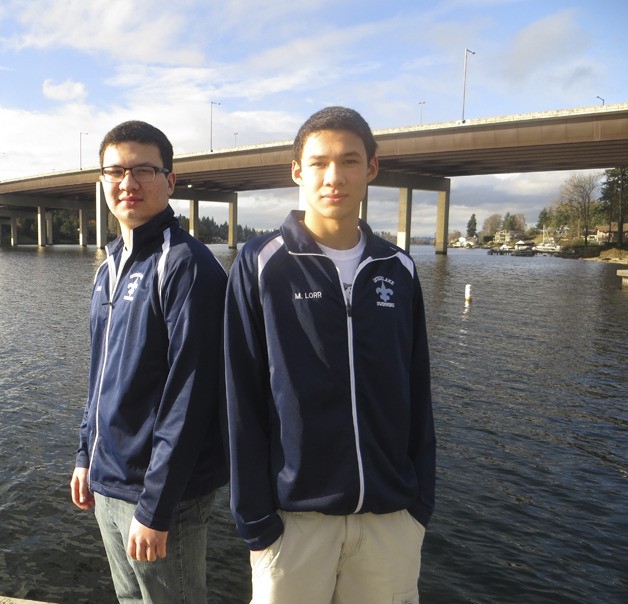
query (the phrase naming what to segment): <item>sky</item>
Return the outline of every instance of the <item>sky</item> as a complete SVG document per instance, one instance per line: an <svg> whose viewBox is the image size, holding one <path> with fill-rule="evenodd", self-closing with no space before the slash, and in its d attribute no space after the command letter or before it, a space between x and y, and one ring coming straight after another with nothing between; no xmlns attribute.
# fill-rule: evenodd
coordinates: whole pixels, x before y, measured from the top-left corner
<svg viewBox="0 0 628 604"><path fill-rule="evenodd" d="M138 0L4 0L0 6L0 180L98 166L98 144L108 130L125 119L149 121L167 134L177 155L221 149L292 140L301 123L321 107L340 104L359 110L374 131L460 120L464 87L465 120L628 102L627 36L628 4L625 0L389 0L265 0L178 0L170 3ZM569 171L453 178L449 226L464 233L472 213L480 227L491 214L524 214L528 225L536 224L540 210L553 204ZM275 229L298 203L297 187L288 189L239 193L239 223L258 229ZM376 187L369 192L369 221L374 230L396 232L398 191ZM436 225L436 194L414 191L412 236L433 236ZM229 217L225 204L202 203L200 213L223 223ZM187 214L187 202L172 201L176 211Z"/></svg>

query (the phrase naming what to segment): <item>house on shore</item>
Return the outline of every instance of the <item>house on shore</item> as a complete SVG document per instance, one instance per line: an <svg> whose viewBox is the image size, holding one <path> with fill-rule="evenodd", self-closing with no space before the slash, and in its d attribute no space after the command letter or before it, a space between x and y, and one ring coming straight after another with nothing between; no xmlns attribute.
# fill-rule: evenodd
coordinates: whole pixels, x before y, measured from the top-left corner
<svg viewBox="0 0 628 604"><path fill-rule="evenodd" d="M595 238L598 243L618 243L618 222L612 222L609 230L609 225L600 225L596 226L596 231ZM623 241L624 243L628 242L628 223L623 223Z"/></svg>

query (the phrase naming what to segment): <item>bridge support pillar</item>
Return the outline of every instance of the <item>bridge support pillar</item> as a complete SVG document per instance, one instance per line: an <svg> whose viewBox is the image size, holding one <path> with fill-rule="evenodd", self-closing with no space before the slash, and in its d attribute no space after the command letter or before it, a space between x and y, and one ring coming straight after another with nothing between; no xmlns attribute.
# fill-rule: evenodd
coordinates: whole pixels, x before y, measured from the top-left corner
<svg viewBox="0 0 628 604"><path fill-rule="evenodd" d="M10 238L12 247L17 247L18 243L17 230L17 218L14 216L10 216Z"/></svg>
<svg viewBox="0 0 628 604"><path fill-rule="evenodd" d="M107 212L108 210L104 195L104 191L100 182L97 182L95 190L96 212L96 242L97 248L102 249L107 245Z"/></svg>
<svg viewBox="0 0 628 604"><path fill-rule="evenodd" d="M408 253L410 246L412 203L412 194L413 190L410 188L400 188L399 193L398 233L397 234L397 245Z"/></svg>
<svg viewBox="0 0 628 604"><path fill-rule="evenodd" d="M438 191L437 216L435 250L436 254L447 254L448 234L449 204L450 206L450 189L448 185L446 190Z"/></svg>
<svg viewBox="0 0 628 604"><path fill-rule="evenodd" d="M237 193L235 193L232 198L229 202L229 216L228 245L229 249L237 249L237 237L238 225L237 221L238 199Z"/></svg>
<svg viewBox="0 0 628 604"><path fill-rule="evenodd" d="M87 209L79 209L79 245L83 247L87 246L88 242L88 232Z"/></svg>
<svg viewBox="0 0 628 604"><path fill-rule="evenodd" d="M49 245L53 245L54 241L53 240L53 229L52 212L46 212L45 216L46 230L46 243Z"/></svg>
<svg viewBox="0 0 628 604"><path fill-rule="evenodd" d="M189 200L189 234L195 237L199 237L199 200L195 199Z"/></svg>
<svg viewBox="0 0 628 604"><path fill-rule="evenodd" d="M363 221L367 222L368 210L368 186L363 199L360 206L360 212L359 216Z"/></svg>
<svg viewBox="0 0 628 604"><path fill-rule="evenodd" d="M37 223L38 239L38 243L39 247L46 247L46 213L44 207L38 206L37 211Z"/></svg>
<svg viewBox="0 0 628 604"><path fill-rule="evenodd" d="M446 253L447 247L447 237L450 185L450 179L425 176L411 176L394 173L380 171L372 184L376 186L399 188L398 230L397 237L397 245L403 249L409 252L411 236L412 196L414 190L435 191L438 195L438 208L436 242L436 253Z"/></svg>

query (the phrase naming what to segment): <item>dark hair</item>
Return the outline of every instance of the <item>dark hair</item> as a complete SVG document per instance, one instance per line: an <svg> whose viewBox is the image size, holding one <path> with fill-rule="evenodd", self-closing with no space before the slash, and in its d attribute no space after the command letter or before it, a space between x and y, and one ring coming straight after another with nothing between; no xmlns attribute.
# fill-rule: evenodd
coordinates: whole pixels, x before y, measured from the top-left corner
<svg viewBox="0 0 628 604"><path fill-rule="evenodd" d="M154 145L158 147L164 167L168 170L172 172L173 164L173 149L172 145L164 133L157 128L145 122L133 120L121 123L109 131L102 140L99 151L100 162L103 166L103 159L105 150L110 146L114 146L126 142L134 142L143 144Z"/></svg>
<svg viewBox="0 0 628 604"><path fill-rule="evenodd" d="M355 134L363 141L369 161L376 155L377 145L369 125L357 111L339 106L330 106L315 113L300 127L293 144L293 159L299 164L301 163L303 148L308 137L323 130L346 130Z"/></svg>

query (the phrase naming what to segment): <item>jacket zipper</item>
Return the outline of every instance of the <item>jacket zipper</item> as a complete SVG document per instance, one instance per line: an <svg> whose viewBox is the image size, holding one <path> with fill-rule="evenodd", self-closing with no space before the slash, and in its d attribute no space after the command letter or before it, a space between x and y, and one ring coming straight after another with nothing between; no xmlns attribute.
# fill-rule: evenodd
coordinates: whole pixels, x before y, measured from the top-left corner
<svg viewBox="0 0 628 604"><path fill-rule="evenodd" d="M122 265L116 274L115 260L112 254L107 256L107 267L109 275L109 301L107 302L108 308L107 323L105 332L104 355L99 381L98 393L96 401L96 419L95 417L96 432L89 460L88 485L91 484L91 480L93 464L97 443L99 439L99 410L105 371L107 366L109 349L109 340L113 306L113 299L118 282L118 277L121 273L124 267Z"/></svg>
<svg viewBox="0 0 628 604"><path fill-rule="evenodd" d="M355 284L360 271L374 259L372 257L368 257L358 265L352 281L349 301L345 300L347 319L348 349L349 353L350 383L352 408L353 424L360 488L359 493L358 502L354 513L359 513L363 507L365 494L365 486L363 462L361 452L360 432L358 422L358 416L355 373L355 365L353 341L353 332L352 301ZM339 271L336 266L342 294L344 298L344 290Z"/></svg>
<svg viewBox="0 0 628 604"><path fill-rule="evenodd" d="M357 504L354 513L359 513L363 505L365 493L364 468L361 452L361 445L357 405L353 339L352 301L353 290L357 276L362 266L360 263L352 280L351 291L347 302L344 291L344 286L338 269L334 264L338 276L341 293L345 302L347 326L347 337L351 401L353 427L359 482L359 491Z"/></svg>

